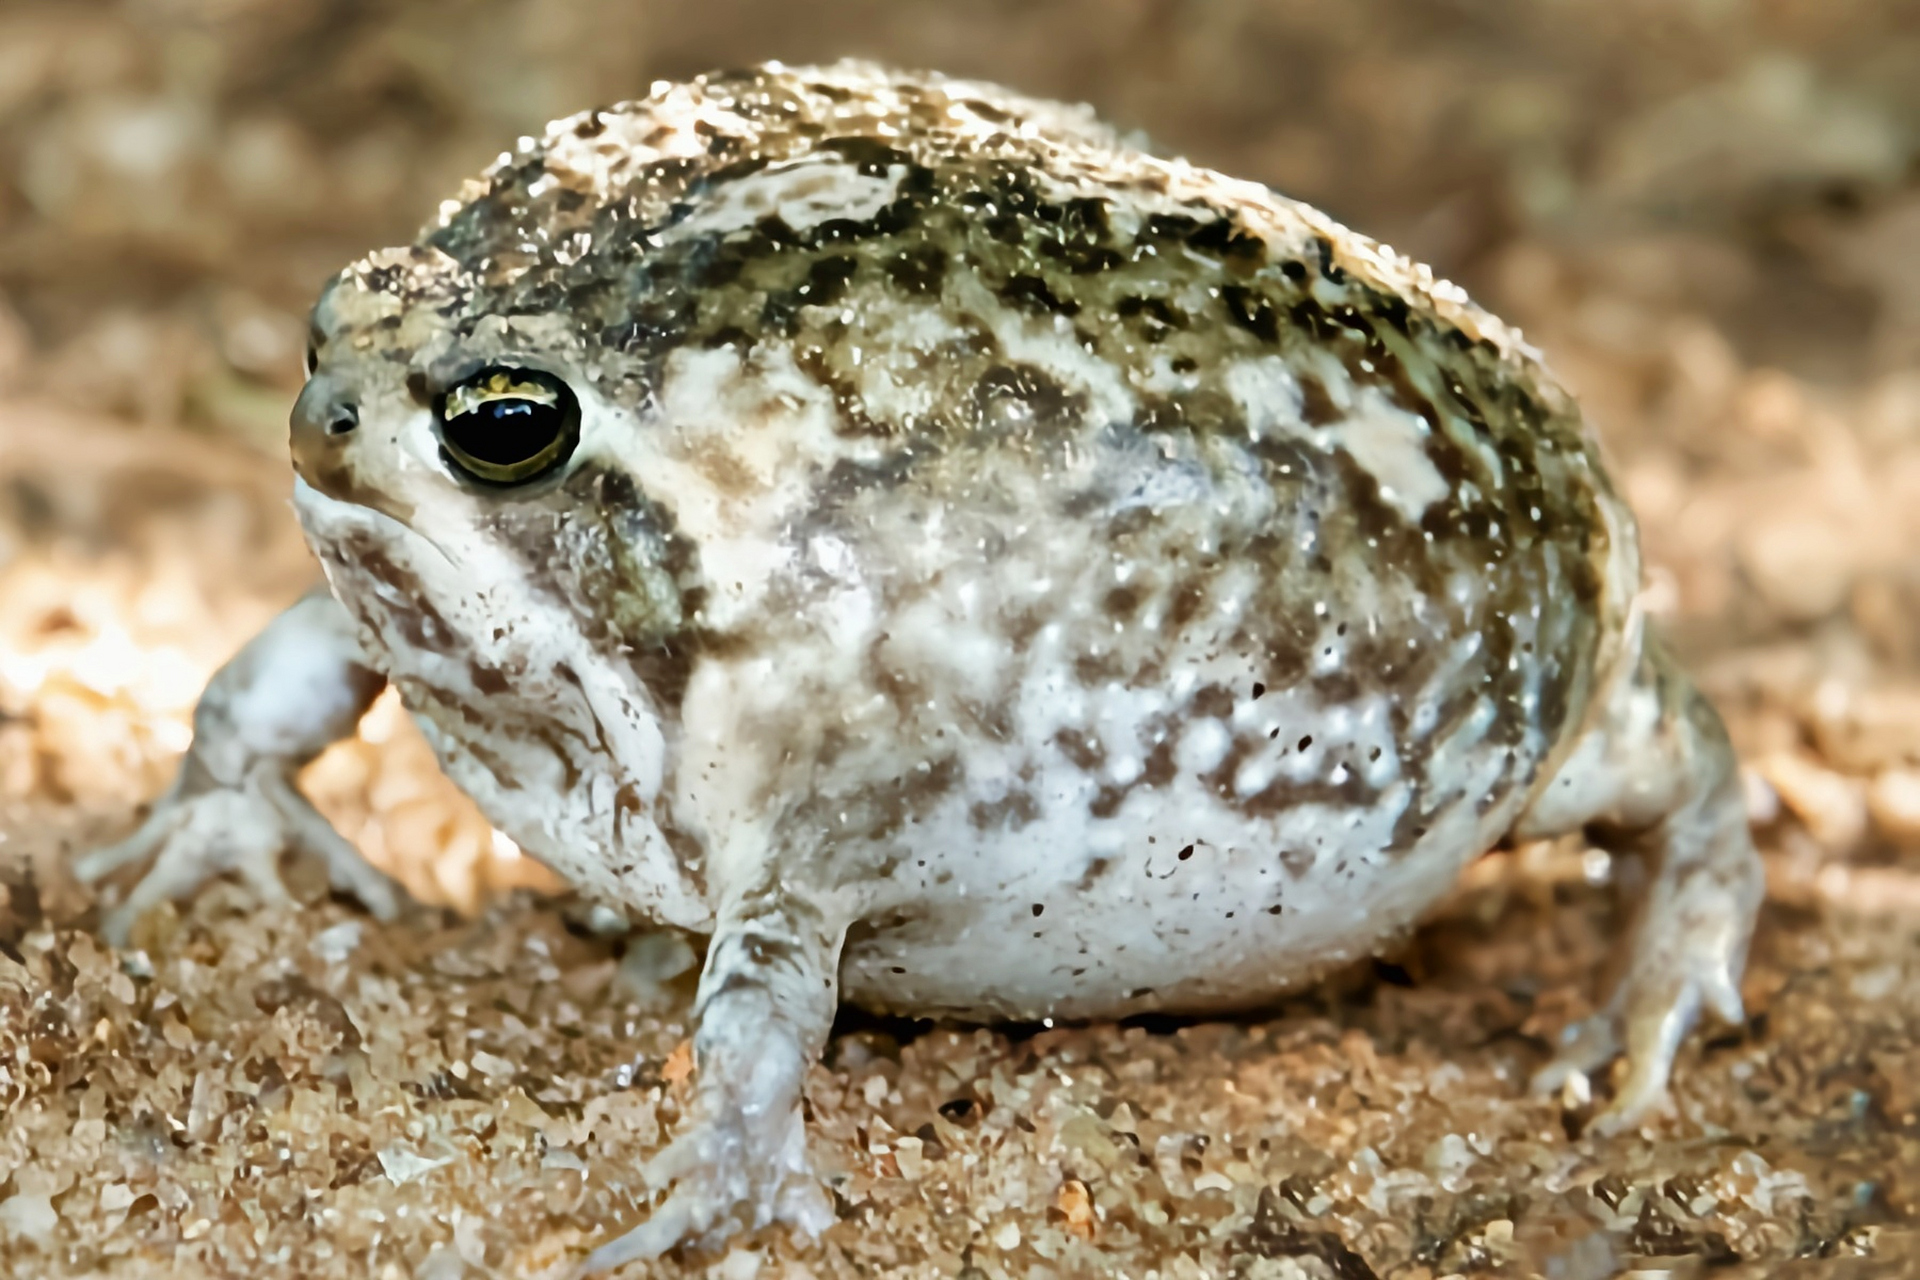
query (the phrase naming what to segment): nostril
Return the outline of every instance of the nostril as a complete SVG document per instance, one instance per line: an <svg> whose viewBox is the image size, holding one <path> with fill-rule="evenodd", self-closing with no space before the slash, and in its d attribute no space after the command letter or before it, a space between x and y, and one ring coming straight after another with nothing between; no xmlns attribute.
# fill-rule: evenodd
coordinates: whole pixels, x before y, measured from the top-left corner
<svg viewBox="0 0 1920 1280"><path fill-rule="evenodd" d="M325 429L327 434L334 437L345 435L355 430L359 424L357 409L350 404L338 408L333 416L328 422Z"/></svg>

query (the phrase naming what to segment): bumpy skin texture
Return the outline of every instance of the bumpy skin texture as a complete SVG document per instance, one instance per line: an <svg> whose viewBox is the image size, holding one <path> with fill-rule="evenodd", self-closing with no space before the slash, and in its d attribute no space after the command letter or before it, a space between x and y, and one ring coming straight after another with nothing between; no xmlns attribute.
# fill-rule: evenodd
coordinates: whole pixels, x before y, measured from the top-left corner
<svg viewBox="0 0 1920 1280"><path fill-rule="evenodd" d="M1731 1018L1760 883L1720 722L1643 632L1634 530L1576 408L1519 338L1428 271L1270 191L1132 149L1085 113L985 86L845 64L715 76L559 122L471 184L414 246L375 254L341 273L315 308L316 369L293 415L298 510L370 668L396 684L455 778L508 834L580 886L637 915L713 935L699 998L700 1109L651 1174L677 1188L650 1220L589 1260L596 1267L779 1219L815 1231L830 1218L807 1169L798 1092L841 998L923 1014L1034 1018L1252 1006L1393 938L1436 901L1464 863L1506 836L1598 827L1656 864L1619 996L1540 1079L1547 1086L1629 1051L1613 1121L1631 1121L1661 1096L1676 1045L1702 1003ZM433 406L448 386L489 364L548 371L580 399L581 443L555 476L507 489L464 481L441 454Z"/></svg>

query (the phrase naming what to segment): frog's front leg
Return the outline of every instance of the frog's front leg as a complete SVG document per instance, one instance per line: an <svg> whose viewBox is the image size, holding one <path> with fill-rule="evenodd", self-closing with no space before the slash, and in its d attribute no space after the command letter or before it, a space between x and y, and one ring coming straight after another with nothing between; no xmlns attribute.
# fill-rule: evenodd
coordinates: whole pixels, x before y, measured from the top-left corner
<svg viewBox="0 0 1920 1280"><path fill-rule="evenodd" d="M715 1245L737 1232L781 1222L815 1237L835 1220L830 1204L808 1163L800 1097L805 1076L824 1048L837 1008L838 962L847 927L830 899L784 882L778 867L764 866L737 890L725 890L696 998L693 1048L696 1074L694 1100L674 1139L643 1171L650 1188L673 1188L647 1221L591 1253L577 1274L588 1275L663 1253L681 1244Z"/></svg>
<svg viewBox="0 0 1920 1280"><path fill-rule="evenodd" d="M235 870L269 903L288 901L277 860L289 846L316 853L326 861L334 887L353 892L377 917L390 919L398 910L400 892L319 814L294 785L297 772L330 744L349 735L386 682L362 657L348 613L322 588L291 605L214 675L195 709L193 739L174 782L142 824L125 840L77 859L73 870L81 880L92 883L127 865L151 860L151 866L122 903L106 915L102 932L117 945L124 943L138 915L165 899L187 896L220 871Z"/></svg>
<svg viewBox="0 0 1920 1280"><path fill-rule="evenodd" d="M1629 628L1625 676L1605 697L1599 718L1534 800L1516 835L1543 836L1583 828L1613 853L1642 853L1651 867L1626 952L1623 975L1608 1005L1594 1017L1569 1028L1557 1058L1534 1078L1537 1090L1556 1090L1575 1072L1591 1073L1625 1051L1629 1069L1612 1102L1594 1124L1601 1133L1630 1127L1663 1099L1678 1046L1704 1007L1726 1023L1738 1024L1743 1016L1739 984L1764 888L1763 868L1750 836L1735 756L1720 717L1638 623Z"/></svg>

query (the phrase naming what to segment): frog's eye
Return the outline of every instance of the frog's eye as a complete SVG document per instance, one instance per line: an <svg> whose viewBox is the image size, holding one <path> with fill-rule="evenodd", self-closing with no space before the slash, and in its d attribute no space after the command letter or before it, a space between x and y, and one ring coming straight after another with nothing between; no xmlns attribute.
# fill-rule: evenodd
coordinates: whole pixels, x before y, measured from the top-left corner
<svg viewBox="0 0 1920 1280"><path fill-rule="evenodd" d="M521 484L548 473L565 461L579 440L579 412L577 400L564 383L541 371L494 367L485 369L448 390L438 404L438 427L444 454L452 466L481 483L503 486Z"/></svg>

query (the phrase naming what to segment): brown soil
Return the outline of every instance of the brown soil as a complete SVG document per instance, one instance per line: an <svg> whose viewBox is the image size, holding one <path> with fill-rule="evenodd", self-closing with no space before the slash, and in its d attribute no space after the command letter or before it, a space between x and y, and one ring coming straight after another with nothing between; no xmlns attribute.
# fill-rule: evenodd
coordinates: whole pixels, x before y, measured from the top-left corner
<svg viewBox="0 0 1920 1280"><path fill-rule="evenodd" d="M554 0L51 0L0 9L0 530L0 1274L16 1276L558 1277L590 1245L645 1211L634 1174L687 1099L685 948L592 935L442 779L398 708L385 702L306 781L340 827L433 906L382 928L293 868L305 908L264 913L231 883L146 919L126 953L96 940L94 903L63 871L74 851L119 834L167 778L206 674L313 576L286 511L278 437L298 375L306 300L335 265L409 228L504 143L547 118L712 64L870 53L1089 100L1168 147L1303 197L1433 263L1525 329L1590 405L1646 530L1651 604L1731 721L1773 885L1748 979L1749 1023L1694 1038L1681 1059L1673 1112L1618 1140L1581 1135L1595 1102L1523 1095L1553 1033L1595 1001L1617 908L1571 844L1489 857L1408 950L1259 1019L1186 1025L960 1030L849 1019L810 1086L816 1152L844 1218L818 1246L766 1232L725 1258L680 1258L633 1274L1258 1277L1681 1274L1915 1275L1920 1264L1920 569L1920 10L1900 0L1254 0L991 3Z"/></svg>

